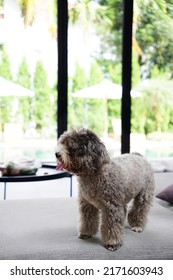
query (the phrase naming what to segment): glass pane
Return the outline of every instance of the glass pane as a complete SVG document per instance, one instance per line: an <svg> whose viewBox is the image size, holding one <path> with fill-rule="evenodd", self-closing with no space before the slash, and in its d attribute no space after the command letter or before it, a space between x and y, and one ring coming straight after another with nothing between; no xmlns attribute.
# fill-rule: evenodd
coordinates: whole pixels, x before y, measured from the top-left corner
<svg viewBox="0 0 173 280"><path fill-rule="evenodd" d="M173 91L173 77L172 73L173 61L172 51L173 45L173 12L172 7L173 1L161 1L135 1L134 4L133 41L133 71L132 82L136 90L140 91L142 95L140 98L132 99L132 122L131 145L131 150L140 152L149 158L156 157L169 157L173 156L173 100L172 89Z"/></svg>
<svg viewBox="0 0 173 280"><path fill-rule="evenodd" d="M84 126L92 130L100 136L105 143L111 156L120 155L120 147L121 125L120 117L121 99L121 69L122 21L122 1L106 1L102 0L94 1L71 1L69 3L69 39L68 43L69 79L69 114L68 127Z"/></svg>
<svg viewBox="0 0 173 280"><path fill-rule="evenodd" d="M34 159L47 160L54 160L54 147L56 143L56 104L57 92L56 88L57 80L57 28L56 23L57 21L56 0L17 1L7 0L5 1L0 1L0 163L18 157L29 157Z"/></svg>

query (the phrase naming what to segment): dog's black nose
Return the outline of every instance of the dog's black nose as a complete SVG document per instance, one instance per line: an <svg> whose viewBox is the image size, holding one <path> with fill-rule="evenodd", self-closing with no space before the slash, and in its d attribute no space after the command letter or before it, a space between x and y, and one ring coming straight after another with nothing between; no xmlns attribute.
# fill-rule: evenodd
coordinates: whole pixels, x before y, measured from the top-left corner
<svg viewBox="0 0 173 280"><path fill-rule="evenodd" d="M60 155L57 151L55 154L56 158L59 158L60 156Z"/></svg>

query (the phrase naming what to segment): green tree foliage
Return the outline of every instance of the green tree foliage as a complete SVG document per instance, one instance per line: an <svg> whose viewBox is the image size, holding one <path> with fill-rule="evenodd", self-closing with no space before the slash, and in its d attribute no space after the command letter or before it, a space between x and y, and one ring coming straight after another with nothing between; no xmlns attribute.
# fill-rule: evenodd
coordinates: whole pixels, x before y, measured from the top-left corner
<svg viewBox="0 0 173 280"><path fill-rule="evenodd" d="M47 15L47 16L48 22L47 20L48 25L48 29L53 38L56 38L57 22L57 1L55 0L30 0L18 0L19 7L24 21L25 26L32 26L33 23L37 16L37 10L43 10Z"/></svg>
<svg viewBox="0 0 173 280"><path fill-rule="evenodd" d="M71 99L69 109L69 125L72 126L86 126L91 129L98 133L99 135L103 135L103 134L105 127L105 123L104 125L105 119L104 120L105 110L105 100L92 99L82 98L77 98L71 97ZM86 87L91 86L100 82L103 80L103 75L99 65L95 62L92 63L89 75L89 78L88 76L82 68L77 64L76 66L76 70L74 76L72 80L72 87L71 92L75 92L81 89L88 88Z"/></svg>
<svg viewBox="0 0 173 280"><path fill-rule="evenodd" d="M160 84L158 79L162 77L162 79L167 80L172 77L173 58L172 54L173 38L173 8L172 10L173 0L159 0L155 1L141 0L134 1L133 43L132 77L132 86L134 87L140 83L140 78L156 78L156 86L148 90L143 89L143 98L132 99L132 119L131 123L133 132L142 132L147 134L152 131L165 131L172 128L172 108L168 104L170 101L170 96ZM100 34L101 32L102 48L98 61L109 75L114 82L117 75L115 70L117 67L117 63L121 63L121 50L122 40L121 36L122 32L122 1L118 0L100 0L99 3L107 7L107 16L111 19L107 23L105 31L104 33L101 25L98 28ZM116 115L117 113L116 109L110 103L109 108L109 115ZM121 70L119 72L119 82L121 82ZM110 51L109 55L104 56L107 51ZM112 7L114 7L114 12L112 12Z"/></svg>
<svg viewBox="0 0 173 280"><path fill-rule="evenodd" d="M10 121L10 115L12 107L13 99L13 97L9 97L4 96L0 97L0 128L3 132L4 128L4 124ZM10 62L7 52L6 52L5 48L2 48L0 64L0 76L6 79L7 80L12 80L12 76Z"/></svg>
<svg viewBox="0 0 173 280"><path fill-rule="evenodd" d="M19 5L21 10L22 17L24 18L24 22L26 26L28 25L32 25L32 22L33 24L35 13L34 15L35 7L35 0L18 0Z"/></svg>
<svg viewBox="0 0 173 280"><path fill-rule="evenodd" d="M133 46L132 53L132 79L131 84L132 82L132 88L134 88L139 82L140 84L141 78L141 71L140 66L138 62L138 56L134 49L134 48Z"/></svg>
<svg viewBox="0 0 173 280"><path fill-rule="evenodd" d="M88 82L88 86L91 86L98 83L102 81L104 77L103 76L103 75L100 65L95 61L94 60L90 67L90 70Z"/></svg>
<svg viewBox="0 0 173 280"><path fill-rule="evenodd" d="M4 0L0 0L0 8L3 7L3 6L4 2L3 4Z"/></svg>
<svg viewBox="0 0 173 280"><path fill-rule="evenodd" d="M173 62L172 50L173 42L173 18L172 20L173 13L172 9L173 1L165 1L165 12L161 9L156 6L155 1L139 1L140 16L139 17L138 24L136 32L136 37L139 44L144 54L140 58L140 64L143 65L145 64L147 67L147 71L143 74L149 78L151 77L151 71L153 66L157 65L158 69L166 71L171 73L172 78Z"/></svg>
<svg viewBox="0 0 173 280"><path fill-rule="evenodd" d="M86 100L81 99L72 97L71 94L77 91L86 87L87 87L87 77L85 71L81 68L79 64L76 64L76 69L74 75L72 79L70 93L69 100L69 104L68 123L69 127L73 127L83 125L85 125L87 120L86 121L86 116L84 113L84 109L86 105Z"/></svg>
<svg viewBox="0 0 173 280"><path fill-rule="evenodd" d="M8 55L5 49L6 48L3 48L1 54L0 70L0 76L1 76L8 80L13 80L12 77L10 62Z"/></svg>
<svg viewBox="0 0 173 280"><path fill-rule="evenodd" d="M161 79L156 79L148 80L147 83L142 83L139 85L139 89L143 94L142 98L137 98L132 101L132 131L135 132L135 131L140 132L147 134L154 131L160 132L164 132L169 131L173 129L172 114L172 109L173 97L172 93L173 81L165 81ZM136 120L140 118L140 122Z"/></svg>
<svg viewBox="0 0 173 280"><path fill-rule="evenodd" d="M19 67L17 75L16 82L24 87L29 89L33 89L35 93L35 97L20 97L19 102L19 111L17 112L17 116L18 120L22 121L24 130L27 130L30 120L34 121L36 124L36 129L40 132L46 127L48 127L47 134L52 132L49 130L55 125L56 119L56 97L55 99L56 92L55 88L51 89L48 84L47 78L47 74L45 70L41 61L38 61L36 65L33 82L32 82L27 63L25 58L23 58ZM5 123L13 121L11 114L14 100L15 97L4 97L0 97L0 129L3 130ZM4 48L1 55L0 68L0 75L8 80L12 80L12 76L10 68L10 62L7 54Z"/></svg>
<svg viewBox="0 0 173 280"><path fill-rule="evenodd" d="M101 0L97 2L99 2L101 6L103 6L102 12L103 16L106 19L97 27L98 33L97 31L98 36L100 33L101 43L101 54L103 58L107 61L107 65L109 65L109 62L116 61L116 63L121 62L122 52L122 18L123 20L122 1L120 0ZM106 56L104 55L107 54Z"/></svg>
<svg viewBox="0 0 173 280"><path fill-rule="evenodd" d="M35 119L36 125L36 129L40 131L42 130L42 128L46 126L49 127L52 119L52 114L53 108L51 108L51 92L47 79L47 74L45 70L41 61L37 61L34 76L34 90L35 94L34 101L34 107L33 114Z"/></svg>
<svg viewBox="0 0 173 280"><path fill-rule="evenodd" d="M25 58L23 58L19 67L17 75L17 83L26 88L31 89L31 76L29 72L28 66ZM24 125L24 129L26 129L28 125L29 121L31 121L31 107L32 101L31 97L21 97L20 100L19 113L23 120Z"/></svg>
<svg viewBox="0 0 173 280"><path fill-rule="evenodd" d="M106 100L96 99L87 99L87 112L86 112L88 115L88 127L92 130L99 134L101 137L105 131L106 127L106 121L105 116L107 119L107 116L105 115L107 112L106 104ZM99 83L104 79L103 74L99 65L97 62L93 62L91 65L88 81L88 86L91 86ZM99 96L99 91L98 94Z"/></svg>
<svg viewBox="0 0 173 280"><path fill-rule="evenodd" d="M172 54L173 36L173 0L158 0L154 1L144 0L135 0L134 5L133 43L132 78L132 86L134 87L139 83L141 78L155 78L157 87L152 87L148 89L142 89L143 97L141 98L132 99L132 131L148 133L154 131L164 131L173 129L173 109L169 106L170 102L170 92L159 83L159 79L163 81L173 78L173 58ZM69 89L69 126L86 125L100 134L104 131L104 120L105 104L104 100L85 99L73 98L71 93L89 86L100 82L105 76L115 83L121 84L122 38L122 0L100 0L94 1L86 0L84 1L77 1L69 11L70 21L74 23L78 21L86 34L94 30L100 39L101 45L101 50L94 59L98 62L92 64L90 73L86 74L84 69L77 65L74 77L72 77ZM55 102L54 94L48 85L46 72L40 60L36 66L34 78L34 84L33 88L36 94L34 98L34 109L33 113L36 124L36 128L40 130L45 126L50 126L50 123L55 123L55 114L56 106L51 102L51 96ZM0 66L0 75L11 81L12 79L8 54L3 50L1 55ZM31 88L29 73L27 68L26 61L22 61L18 72L17 81L22 85L28 88ZM111 130L111 119L120 117L120 113L121 105L120 100L108 100L109 124L109 130ZM33 20L33 12L34 0L28 1L19 1L23 15L26 17L28 24L31 24ZM1 118L4 123L10 120L10 115L12 98L0 98L1 106ZM22 105L22 113L26 123L29 119L29 103L25 102L27 103ZM93 2L98 5L93 6Z"/></svg>

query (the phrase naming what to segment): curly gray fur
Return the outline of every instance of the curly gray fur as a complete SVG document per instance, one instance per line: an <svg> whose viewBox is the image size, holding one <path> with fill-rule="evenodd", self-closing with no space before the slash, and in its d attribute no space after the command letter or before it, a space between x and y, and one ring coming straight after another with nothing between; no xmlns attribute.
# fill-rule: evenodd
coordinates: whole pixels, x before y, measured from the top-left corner
<svg viewBox="0 0 173 280"><path fill-rule="evenodd" d="M110 250L115 250L122 245L123 237L124 222L126 218L127 210L127 204L133 199L133 204L128 214L128 221L133 231L142 232L147 222L147 216L152 203L154 191L154 178L152 168L145 158L136 153L126 154L111 160L104 145L96 134L89 130L85 129L79 129L77 130L71 130L66 132L60 137L58 141L56 157L59 165L59 169L64 169L77 175L79 184L79 203L80 217L79 238L89 238L98 232L100 221L101 225L100 229L103 242L106 248Z"/></svg>

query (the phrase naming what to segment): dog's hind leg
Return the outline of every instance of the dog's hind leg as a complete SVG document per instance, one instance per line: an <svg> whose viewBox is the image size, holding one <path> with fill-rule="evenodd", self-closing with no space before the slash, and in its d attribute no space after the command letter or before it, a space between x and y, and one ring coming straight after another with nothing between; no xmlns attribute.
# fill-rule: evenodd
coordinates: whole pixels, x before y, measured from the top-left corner
<svg viewBox="0 0 173 280"><path fill-rule="evenodd" d="M153 189L151 188L152 189L146 188L148 189L143 189L135 198L131 209L128 215L128 221L131 226L131 230L135 231L136 232L142 232L147 222L147 219L148 213L152 204L153 196Z"/></svg>
<svg viewBox="0 0 173 280"><path fill-rule="evenodd" d="M91 237L97 233L99 224L99 210L91 204L86 201L85 199L81 198L80 197L79 206L80 215L79 232L78 237L82 239L86 239Z"/></svg>

